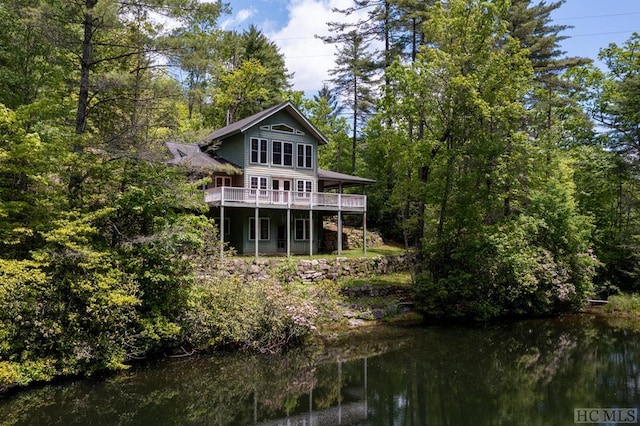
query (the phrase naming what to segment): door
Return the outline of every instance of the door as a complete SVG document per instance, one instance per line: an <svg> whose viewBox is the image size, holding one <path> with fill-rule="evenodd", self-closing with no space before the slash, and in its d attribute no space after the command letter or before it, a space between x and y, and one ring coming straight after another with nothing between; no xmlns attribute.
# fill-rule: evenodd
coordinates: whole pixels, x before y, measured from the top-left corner
<svg viewBox="0 0 640 426"><path fill-rule="evenodd" d="M291 192L292 185L292 179L272 178L272 189L274 190L273 197L275 203L287 204L290 190Z"/></svg>
<svg viewBox="0 0 640 426"><path fill-rule="evenodd" d="M277 232L277 250L281 252L286 250L286 229L284 225L278 225Z"/></svg>

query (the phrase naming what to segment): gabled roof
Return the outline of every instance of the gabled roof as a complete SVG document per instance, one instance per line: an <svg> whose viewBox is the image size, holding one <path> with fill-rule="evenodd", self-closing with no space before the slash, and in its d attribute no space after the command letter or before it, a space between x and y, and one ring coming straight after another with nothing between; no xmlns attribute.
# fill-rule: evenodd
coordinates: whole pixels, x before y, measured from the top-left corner
<svg viewBox="0 0 640 426"><path fill-rule="evenodd" d="M213 132L203 139L200 143L205 144L214 141L226 138L235 134L244 132L257 124L281 111L285 110L291 114L308 132L318 139L320 144L324 144L328 143L326 138L313 124L296 109L290 101L287 101L269 108L253 115L240 120Z"/></svg>
<svg viewBox="0 0 640 426"><path fill-rule="evenodd" d="M323 182L325 189L332 188L336 188L350 186L366 185L373 184L377 181L374 180L360 177L341 173L318 168L318 179Z"/></svg>
<svg viewBox="0 0 640 426"><path fill-rule="evenodd" d="M222 171L232 174L241 172L236 166L220 157L212 157L205 152L203 152L198 144L190 144L170 142L166 142L165 144L173 158L166 163L171 164L179 164L190 168L199 169L209 169L215 171Z"/></svg>

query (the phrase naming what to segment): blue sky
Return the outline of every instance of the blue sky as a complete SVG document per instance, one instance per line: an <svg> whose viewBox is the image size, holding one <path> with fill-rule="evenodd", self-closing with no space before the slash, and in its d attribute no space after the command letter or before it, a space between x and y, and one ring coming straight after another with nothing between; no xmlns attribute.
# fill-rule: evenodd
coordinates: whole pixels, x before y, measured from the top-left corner
<svg viewBox="0 0 640 426"><path fill-rule="evenodd" d="M327 34L326 22L345 18L331 12L332 7L344 8L352 5L352 0L228 0L232 9L232 15L221 19L224 28L241 30L253 23L278 45L286 60L289 71L295 73L293 81L295 90L301 90L310 95L315 94L322 86L323 82L329 79L328 70L333 68L334 46L324 44L313 36ZM640 0L567 0L563 6L552 15L556 23L574 26L563 34L571 37L561 44L568 56L581 56L596 59L599 50L613 42L621 44L631 36L633 31L640 32Z"/></svg>

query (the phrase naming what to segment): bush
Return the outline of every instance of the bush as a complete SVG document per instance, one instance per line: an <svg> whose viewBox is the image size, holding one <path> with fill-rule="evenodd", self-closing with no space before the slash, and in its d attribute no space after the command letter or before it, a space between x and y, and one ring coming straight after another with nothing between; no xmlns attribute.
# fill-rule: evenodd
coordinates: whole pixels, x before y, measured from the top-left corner
<svg viewBox="0 0 640 426"><path fill-rule="evenodd" d="M425 316L435 318L458 318L482 320L509 315L547 315L581 307L591 290L591 278L594 274L596 261L589 253L565 253L556 255L536 241L540 222L524 217L519 220L500 226L486 228L484 233L458 241L455 249L446 250L437 246L428 268L416 277L416 299Z"/></svg>
<svg viewBox="0 0 640 426"><path fill-rule="evenodd" d="M182 318L186 341L196 348L238 348L269 352L278 351L290 343L302 340L315 329L315 323L318 316L318 309L305 295L300 285L283 285L272 279L248 281L239 276L222 277L214 276L202 280L192 287L189 298L188 307Z"/></svg>

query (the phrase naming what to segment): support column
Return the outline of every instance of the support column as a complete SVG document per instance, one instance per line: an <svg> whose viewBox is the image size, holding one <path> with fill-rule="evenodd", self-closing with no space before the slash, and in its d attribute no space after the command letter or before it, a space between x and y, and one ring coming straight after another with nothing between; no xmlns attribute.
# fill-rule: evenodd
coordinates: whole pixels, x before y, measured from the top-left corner
<svg viewBox="0 0 640 426"><path fill-rule="evenodd" d="M225 221L224 212L224 206L221 205L220 210L220 224L219 228L220 236L220 258L221 262L223 260L224 246Z"/></svg>
<svg viewBox="0 0 640 426"><path fill-rule="evenodd" d="M363 215L363 254L366 255L367 253L367 237L366 218L366 212L364 212Z"/></svg>
<svg viewBox="0 0 640 426"><path fill-rule="evenodd" d="M259 244L260 232L259 213L259 209L257 206L255 209L254 220L255 236L254 234L255 240L254 239L255 245L255 257L258 258L259 254Z"/></svg>
<svg viewBox="0 0 640 426"><path fill-rule="evenodd" d="M287 253L287 257L291 257L291 209L287 207L286 228L286 235Z"/></svg>
<svg viewBox="0 0 640 426"><path fill-rule="evenodd" d="M342 235L343 231L342 214L340 210L338 212L337 234L337 254L340 255L342 251Z"/></svg>
<svg viewBox="0 0 640 426"><path fill-rule="evenodd" d="M309 247L309 255L313 257L313 211L309 209L309 242L310 240Z"/></svg>

